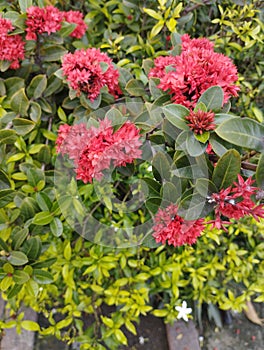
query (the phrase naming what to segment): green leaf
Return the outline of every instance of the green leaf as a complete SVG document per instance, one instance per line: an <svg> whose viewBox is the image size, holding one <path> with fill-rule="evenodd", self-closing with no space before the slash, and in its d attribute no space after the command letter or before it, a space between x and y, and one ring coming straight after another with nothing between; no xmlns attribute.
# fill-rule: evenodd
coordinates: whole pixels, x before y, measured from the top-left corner
<svg viewBox="0 0 264 350"><path fill-rule="evenodd" d="M55 218L51 221L50 226L50 227L52 234L56 237L60 237L62 235L63 231L63 226L61 220L59 218Z"/></svg>
<svg viewBox="0 0 264 350"><path fill-rule="evenodd" d="M14 274L13 275L13 279L16 284L23 284L27 282L30 278L30 276L25 271L19 270L15 270Z"/></svg>
<svg viewBox="0 0 264 350"><path fill-rule="evenodd" d="M260 156L256 171L256 178L257 186L263 189L264 189L264 154L260 154L262 155Z"/></svg>
<svg viewBox="0 0 264 350"><path fill-rule="evenodd" d="M13 121L13 125L18 135L22 135L23 136L27 134L34 129L36 124L32 121L27 119L19 118L15 118Z"/></svg>
<svg viewBox="0 0 264 350"><path fill-rule="evenodd" d="M160 207L161 202L161 198L159 197L150 197L146 202L146 206L149 211L154 214L157 212Z"/></svg>
<svg viewBox="0 0 264 350"><path fill-rule="evenodd" d="M47 62L60 61L63 56L67 53L67 51L63 46L57 45L51 45L47 47L48 46L43 45L41 48L40 53L42 57L42 60Z"/></svg>
<svg viewBox="0 0 264 350"><path fill-rule="evenodd" d="M80 102L82 106L88 109L90 109L90 108L95 110L96 109L100 106L102 97L102 96L100 93L98 96L94 101L92 101L89 99L87 97L83 92L80 97Z"/></svg>
<svg viewBox="0 0 264 350"><path fill-rule="evenodd" d="M150 16L156 19L157 20L162 20L163 18L161 14L151 9L147 8L143 8L143 11L149 15Z"/></svg>
<svg viewBox="0 0 264 350"><path fill-rule="evenodd" d="M14 297L19 293L23 286L23 284L15 284L12 288L7 295L8 300L13 298Z"/></svg>
<svg viewBox="0 0 264 350"><path fill-rule="evenodd" d="M256 150L260 152L264 152L264 125L259 123L258 122L248 118L233 118L226 121L220 125L215 129L216 134L221 138L235 145L240 146L244 148Z"/></svg>
<svg viewBox="0 0 264 350"><path fill-rule="evenodd" d="M30 320L23 320L21 323L21 327L26 330L29 331L33 331L35 332L40 331L40 327L38 323L34 321Z"/></svg>
<svg viewBox="0 0 264 350"><path fill-rule="evenodd" d="M57 260L57 258L51 258L41 261L36 262L32 264L32 267L36 268L34 269L39 269L49 267L54 264Z"/></svg>
<svg viewBox="0 0 264 350"><path fill-rule="evenodd" d="M40 97L41 97L47 86L47 79L46 75L42 74L39 74L32 79L28 87L27 88L27 95L31 98L37 99Z"/></svg>
<svg viewBox="0 0 264 350"><path fill-rule="evenodd" d="M46 193L42 192L36 194L36 201L38 205L42 211L46 211L49 212L51 210L52 204L50 199Z"/></svg>
<svg viewBox="0 0 264 350"><path fill-rule="evenodd" d="M144 96L146 93L143 82L140 80L134 79L130 79L132 80L129 80L125 87L125 89L130 95L135 96Z"/></svg>
<svg viewBox="0 0 264 350"><path fill-rule="evenodd" d="M41 117L41 108L39 104L33 101L31 101L30 104L29 112L29 116L32 121L36 123L40 121Z"/></svg>
<svg viewBox="0 0 264 350"><path fill-rule="evenodd" d="M143 178L143 180L147 183L149 191L149 196L158 196L160 195L160 191L161 187L160 183L151 178Z"/></svg>
<svg viewBox="0 0 264 350"><path fill-rule="evenodd" d="M202 145L194 136L192 132L188 132L187 134L186 141L186 149L190 156L195 157L202 155L204 153L207 146L208 145Z"/></svg>
<svg viewBox="0 0 264 350"><path fill-rule="evenodd" d="M53 215L48 211L42 211L44 212L37 213L34 217L32 223L33 224L43 226L41 225L46 225L50 223L53 219Z"/></svg>
<svg viewBox="0 0 264 350"><path fill-rule="evenodd" d="M213 193L217 193L218 191L218 190L214 183L210 180L206 178L198 178L195 184L195 191L205 198Z"/></svg>
<svg viewBox="0 0 264 350"><path fill-rule="evenodd" d="M32 7L32 0L19 0L19 6L21 10L22 13L25 13L28 7L29 8L31 5Z"/></svg>
<svg viewBox="0 0 264 350"><path fill-rule="evenodd" d="M152 167L154 167L158 173L159 178L163 181L166 180L168 180L169 182L171 175L171 168L170 163L167 157L164 153L158 152L154 157L152 163Z"/></svg>
<svg viewBox="0 0 264 350"><path fill-rule="evenodd" d="M18 226L16 230L14 229L12 233L13 234L12 238L12 248L15 250L19 249L20 247L23 243L27 237L29 233L29 232L28 228L18 228Z"/></svg>
<svg viewBox="0 0 264 350"><path fill-rule="evenodd" d="M7 174L2 170L0 168L0 190L5 189L9 189L11 186L11 184Z"/></svg>
<svg viewBox="0 0 264 350"><path fill-rule="evenodd" d="M37 235L36 237L32 237L27 240L23 245L22 249L25 254L28 258L30 260L37 260L41 253L42 245L42 243L39 237Z"/></svg>
<svg viewBox="0 0 264 350"><path fill-rule="evenodd" d="M0 208L4 207L4 206L13 201L13 199L15 195L15 191L10 189L2 189L4 190L0 190Z"/></svg>
<svg viewBox="0 0 264 350"><path fill-rule="evenodd" d="M60 32L58 32L61 37L65 38L71 34L73 32L77 25L75 23L71 23L64 21L63 21L61 25L61 29L58 31Z"/></svg>
<svg viewBox="0 0 264 350"><path fill-rule="evenodd" d="M72 249L71 251L71 246L70 242L68 242L65 247L64 250L64 255L65 259L69 261L70 259L71 261Z"/></svg>
<svg viewBox="0 0 264 350"><path fill-rule="evenodd" d="M228 151L218 160L218 161L216 166L213 172L213 175L212 180L218 189L226 188L231 185L232 185L235 180L237 179L237 175L240 173L241 163L240 156L239 152L233 149L232 149Z"/></svg>
<svg viewBox="0 0 264 350"><path fill-rule="evenodd" d="M183 130L189 131L190 129L187 124L185 117L189 115L190 114L189 110L185 107L181 105L177 104L172 104L165 106L163 109L165 116L170 123L180 129Z"/></svg>
<svg viewBox="0 0 264 350"><path fill-rule="evenodd" d="M53 282L53 278L52 274L46 271L39 269L34 269L33 272L33 276L32 276L35 281L40 284L49 284Z"/></svg>
<svg viewBox="0 0 264 350"><path fill-rule="evenodd" d="M3 144L14 144L17 138L16 132L13 130L0 130L0 145Z"/></svg>
<svg viewBox="0 0 264 350"><path fill-rule="evenodd" d="M201 95L201 96L198 101L198 103L203 102L207 108L207 111L213 110L211 111L217 111L221 109L223 105L223 101L224 97L223 90L220 86L213 86L209 88Z"/></svg>
<svg viewBox="0 0 264 350"><path fill-rule="evenodd" d="M27 257L23 252L19 251L11 251L10 254L7 259L9 262L11 264L15 266L21 266L27 263L28 262L28 258Z"/></svg>
<svg viewBox="0 0 264 350"><path fill-rule="evenodd" d="M204 132L204 133L200 135L201 134L194 134L194 136L198 141L202 143L206 143L208 140L210 136L210 132L208 131Z"/></svg>
<svg viewBox="0 0 264 350"><path fill-rule="evenodd" d="M22 88L15 93L11 99L10 103L12 110L21 115L22 116L28 115L27 114L27 113L29 106L29 101L25 93L25 89L23 88Z"/></svg>
<svg viewBox="0 0 264 350"><path fill-rule="evenodd" d="M115 329L114 333L118 341L119 342L124 345L127 345L127 339L123 332L119 329Z"/></svg>
<svg viewBox="0 0 264 350"><path fill-rule="evenodd" d="M164 26L164 21L163 19L161 20L156 24L152 27L150 34L150 38L152 39L153 38L160 33L160 32Z"/></svg>

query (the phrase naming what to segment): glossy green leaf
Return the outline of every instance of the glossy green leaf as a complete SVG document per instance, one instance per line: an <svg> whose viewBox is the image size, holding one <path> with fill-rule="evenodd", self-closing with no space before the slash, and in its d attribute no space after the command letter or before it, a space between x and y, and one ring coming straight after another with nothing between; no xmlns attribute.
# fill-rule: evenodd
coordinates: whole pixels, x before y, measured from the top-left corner
<svg viewBox="0 0 264 350"><path fill-rule="evenodd" d="M67 51L63 46L57 45L53 45L47 46L43 45L40 51L43 61L49 62L60 61L63 56L67 53Z"/></svg>
<svg viewBox="0 0 264 350"><path fill-rule="evenodd" d="M9 292L8 292L7 296L8 300L13 298L19 293L23 286L23 284L15 284Z"/></svg>
<svg viewBox="0 0 264 350"><path fill-rule="evenodd" d="M188 154L192 157L196 157L201 155L204 154L204 153L207 146L208 145L202 144L195 138L193 133L192 132L188 132L190 133L187 133L186 142L186 147Z"/></svg>
<svg viewBox="0 0 264 350"><path fill-rule="evenodd" d="M139 80L135 79L132 79L128 81L125 87L125 89L130 95L135 96L143 96L146 94L143 82Z"/></svg>
<svg viewBox="0 0 264 350"><path fill-rule="evenodd" d="M25 254L28 258L30 260L37 260L40 255L42 247L42 244L40 239L37 235L36 237L30 237L23 245L22 249Z"/></svg>
<svg viewBox="0 0 264 350"><path fill-rule="evenodd" d="M56 237L60 237L62 235L63 231L63 225L60 219L56 217L51 221L50 226L50 227L52 234Z"/></svg>
<svg viewBox="0 0 264 350"><path fill-rule="evenodd" d="M17 227L13 230L12 235L12 247L14 250L18 250L21 246L27 237L29 233L29 232L28 228L21 228Z"/></svg>
<svg viewBox="0 0 264 350"><path fill-rule="evenodd" d="M258 122L248 118L233 118L224 122L215 129L216 134L221 138L231 143L245 148L250 149L256 150L260 152L264 152L264 125Z"/></svg>
<svg viewBox="0 0 264 350"><path fill-rule="evenodd" d="M27 134L34 129L36 124L32 121L27 119L19 118L15 118L13 121L13 125L18 135L22 135L23 136Z"/></svg>
<svg viewBox="0 0 264 350"><path fill-rule="evenodd" d="M7 259L9 262L11 264L15 266L20 266L24 265L28 262L28 258L27 257L23 252L19 251L11 251L10 254Z"/></svg>
<svg viewBox="0 0 264 350"><path fill-rule="evenodd" d="M48 211L44 211L39 213L38 213L34 216L33 221L32 223L36 225L46 225L50 223L53 219L53 215Z"/></svg>
<svg viewBox="0 0 264 350"><path fill-rule="evenodd" d="M12 97L10 102L12 110L21 115L22 116L26 116L29 106L29 101L27 95L26 97L25 89L23 88L19 90L18 90Z"/></svg>
<svg viewBox="0 0 264 350"><path fill-rule="evenodd" d="M47 86L47 79L46 75L42 74L41 74L34 76L26 90L27 92L28 97L31 98L37 99L42 96Z"/></svg>
<svg viewBox="0 0 264 350"><path fill-rule="evenodd" d="M52 274L47 271L46 271L39 269L34 269L33 272L33 276L32 276L35 281L40 284L49 284L53 282L53 278Z"/></svg>
<svg viewBox="0 0 264 350"><path fill-rule="evenodd" d="M233 183L237 178L237 176L240 172L241 164L240 155L237 150L232 149L228 151L218 160L218 161L216 166L214 170L212 180L218 189L226 188L231 185L233 184Z"/></svg>
<svg viewBox="0 0 264 350"><path fill-rule="evenodd" d="M181 105L177 104L171 104L164 107L163 106L163 111L167 120L173 125L182 130L184 130L189 131L190 129L187 124L185 117L189 115L190 111L185 107Z"/></svg>
<svg viewBox="0 0 264 350"><path fill-rule="evenodd" d="M14 144L17 138L16 132L13 130L0 130L0 145L3 144Z"/></svg>

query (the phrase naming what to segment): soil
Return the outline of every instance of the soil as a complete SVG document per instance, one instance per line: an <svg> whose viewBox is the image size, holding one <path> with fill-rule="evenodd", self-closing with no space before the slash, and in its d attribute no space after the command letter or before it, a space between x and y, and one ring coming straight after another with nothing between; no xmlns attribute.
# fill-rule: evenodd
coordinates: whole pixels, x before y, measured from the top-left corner
<svg viewBox="0 0 264 350"><path fill-rule="evenodd" d="M239 314L232 313L232 317L229 313L228 319L221 329L216 327L212 322L205 321L203 332L199 331L199 338L201 350L264 350L264 328L258 325L253 323L247 319L244 313ZM140 324L136 326L138 334L134 336L129 333L124 331L128 339L128 347L121 346L118 350L185 350L181 348L170 349L167 338L166 327L161 319L150 315L141 318ZM42 339L37 339L34 350L79 350L78 343L70 348L53 337ZM260 318L264 318L264 303L260 304L254 304L256 310Z"/></svg>

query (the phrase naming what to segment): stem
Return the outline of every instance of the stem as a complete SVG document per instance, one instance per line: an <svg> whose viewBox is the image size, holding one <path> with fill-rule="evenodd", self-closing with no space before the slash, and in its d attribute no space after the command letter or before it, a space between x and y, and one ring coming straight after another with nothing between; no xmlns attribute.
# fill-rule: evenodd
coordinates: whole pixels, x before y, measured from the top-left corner
<svg viewBox="0 0 264 350"><path fill-rule="evenodd" d="M244 161L241 163L241 167L244 169L249 170L256 171L257 167L257 165Z"/></svg>

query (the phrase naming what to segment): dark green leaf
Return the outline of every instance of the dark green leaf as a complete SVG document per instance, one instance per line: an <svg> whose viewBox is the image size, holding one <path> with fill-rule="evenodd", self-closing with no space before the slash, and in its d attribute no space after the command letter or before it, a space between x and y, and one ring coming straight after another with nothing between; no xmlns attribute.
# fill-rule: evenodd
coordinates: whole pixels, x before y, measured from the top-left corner
<svg viewBox="0 0 264 350"><path fill-rule="evenodd" d="M47 79L46 75L42 74L39 74L32 79L28 87L27 88L27 93L30 98L39 99L37 98L41 97L47 86Z"/></svg>
<svg viewBox="0 0 264 350"><path fill-rule="evenodd" d="M223 105L223 100L224 96L222 88L219 86L213 86L209 88L201 95L201 96L198 101L198 103L203 102L206 106L208 111L212 110L213 111L217 111L221 109Z"/></svg>
<svg viewBox="0 0 264 350"><path fill-rule="evenodd" d="M19 293L23 286L22 284L15 284L12 288L7 295L8 300L13 298L14 297Z"/></svg>
<svg viewBox="0 0 264 350"><path fill-rule="evenodd" d="M40 255L42 247L42 244L40 239L37 235L36 237L32 237L27 240L23 245L22 249L25 254L28 258L30 260L37 260Z"/></svg>
<svg viewBox="0 0 264 350"><path fill-rule="evenodd" d="M55 258L51 258L41 261L33 263L32 266L33 267L36 269L39 269L49 267L55 263L57 259Z"/></svg>
<svg viewBox="0 0 264 350"><path fill-rule="evenodd" d="M17 227L13 230L12 235L12 247L14 250L18 250L23 243L27 237L29 233L29 232L28 228L21 228Z"/></svg>
<svg viewBox="0 0 264 350"><path fill-rule="evenodd" d="M195 184L195 191L205 198L213 193L219 192L218 191L218 190L214 183L210 180L206 178L198 178Z"/></svg>
<svg viewBox="0 0 264 350"><path fill-rule="evenodd" d="M237 178L238 173L240 173L241 164L240 155L236 150L232 149L227 152L219 159L215 168L213 174L212 180L218 189L226 188L231 185L233 184L233 183Z"/></svg>
<svg viewBox="0 0 264 350"><path fill-rule="evenodd" d="M15 191L11 189L2 189L4 190L0 190L0 208L4 207L4 206L13 201L13 199L15 195Z"/></svg>
<svg viewBox="0 0 264 350"><path fill-rule="evenodd" d="M201 144L194 136L192 132L188 132L190 133L187 133L186 142L186 147L188 154L192 157L196 157L201 155L204 153L207 146L208 145Z"/></svg>
<svg viewBox="0 0 264 350"><path fill-rule="evenodd" d="M135 79L132 79L126 84L125 88L128 93L133 96L144 96L146 93L143 82L139 80Z"/></svg>
<svg viewBox="0 0 264 350"><path fill-rule="evenodd" d="M40 50L41 52L42 60L47 62L60 61L63 56L67 53L67 51L63 46L57 45L51 45L47 47L48 46L43 45Z"/></svg>
<svg viewBox="0 0 264 350"><path fill-rule="evenodd" d="M27 263L28 262L28 258L27 257L23 252L19 251L11 251L10 254L7 259L9 262L11 264L15 266L21 266Z"/></svg>
<svg viewBox="0 0 264 350"><path fill-rule="evenodd" d="M181 105L177 104L172 104L165 106L163 109L163 111L167 120L173 125L182 130L190 131L188 130L190 130L185 119L185 117L189 115L190 111L185 107Z"/></svg>
<svg viewBox="0 0 264 350"><path fill-rule="evenodd" d="M22 116L26 116L29 106L29 101L25 93L25 89L23 88L14 93L14 94L10 102L12 110L21 115Z"/></svg>
<svg viewBox="0 0 264 350"><path fill-rule="evenodd" d="M257 186L263 189L264 189L264 154L260 154L262 155L260 156L256 171L256 178Z"/></svg>
<svg viewBox="0 0 264 350"><path fill-rule="evenodd" d="M9 189L11 186L11 184L9 179L7 175L4 171L0 169L0 190L5 189Z"/></svg>
<svg viewBox="0 0 264 350"><path fill-rule="evenodd" d="M74 23L70 23L63 21L61 25L61 29L58 31L60 32L58 32L61 37L66 38L68 36L73 32L77 25Z"/></svg>
<svg viewBox="0 0 264 350"><path fill-rule="evenodd" d="M37 283L42 284L49 284L53 282L53 276L49 272L39 269L34 269L33 272L33 278Z"/></svg>
<svg viewBox="0 0 264 350"><path fill-rule="evenodd" d="M0 145L3 144L14 144L17 138L16 132L13 130L0 130Z"/></svg>
<svg viewBox="0 0 264 350"><path fill-rule="evenodd" d="M233 118L226 121L216 128L215 131L219 137L231 143L245 148L250 149L256 150L262 152L264 151L264 125L253 120L248 118Z"/></svg>
<svg viewBox="0 0 264 350"><path fill-rule="evenodd" d="M149 198L146 202L146 206L149 211L154 214L157 212L160 206L161 202L161 198L159 197L153 197Z"/></svg>
<svg viewBox="0 0 264 350"><path fill-rule="evenodd" d="M158 152L154 157L152 162L152 166L157 170L159 176L162 181L166 180L170 180L171 172L170 162L169 161L167 157L164 153Z"/></svg>

